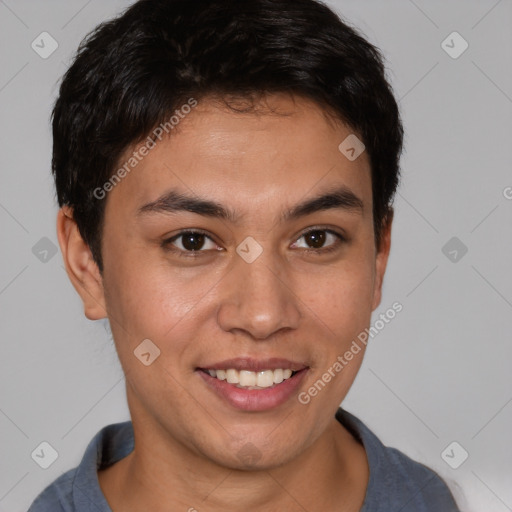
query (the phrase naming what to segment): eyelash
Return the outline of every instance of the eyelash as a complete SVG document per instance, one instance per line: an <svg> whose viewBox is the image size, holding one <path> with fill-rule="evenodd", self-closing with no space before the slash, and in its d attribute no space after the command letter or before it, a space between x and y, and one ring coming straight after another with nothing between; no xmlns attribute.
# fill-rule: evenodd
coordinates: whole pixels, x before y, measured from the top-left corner
<svg viewBox="0 0 512 512"><path fill-rule="evenodd" d="M216 243L211 236L208 235L205 231L198 229L189 229L180 232L167 239L162 242L162 247L167 251L171 252L180 257L189 258L196 258L202 256L206 251L202 250L196 251L185 251L174 246L172 243L181 237L188 234L198 234L203 235L210 240L215 243Z"/></svg>
<svg viewBox="0 0 512 512"><path fill-rule="evenodd" d="M196 258L202 256L201 253L209 252L207 250L189 251L185 251L174 246L173 243L174 242L181 237L188 234L198 234L203 235L211 241L215 243L215 240L204 231L199 229L189 229L180 232L167 239L162 242L162 246L165 250L173 253L180 257L189 258ZM309 228L301 233L295 240L293 243L295 243L306 235L312 232L322 232L333 235L337 238L336 242L324 248L315 249L313 248L301 248L300 250L306 253L321 254L326 254L337 250L341 244L347 241L347 240L341 233L325 227L319 226L317 227Z"/></svg>
<svg viewBox="0 0 512 512"><path fill-rule="evenodd" d="M338 250L341 244L348 240L340 233L336 231L329 228L320 226L317 226L312 228L308 228L304 231L295 239L294 244L303 237L308 234L312 232L323 232L327 234L331 234L335 236L337 240L332 244L328 246L317 249L313 248L300 248L301 251L309 254L313 254L318 255L327 254Z"/></svg>

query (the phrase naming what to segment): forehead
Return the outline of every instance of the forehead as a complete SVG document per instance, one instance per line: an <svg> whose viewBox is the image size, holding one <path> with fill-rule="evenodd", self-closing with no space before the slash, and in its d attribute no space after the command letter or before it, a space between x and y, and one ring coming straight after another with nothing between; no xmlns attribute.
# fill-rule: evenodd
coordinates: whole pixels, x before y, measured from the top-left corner
<svg viewBox="0 0 512 512"><path fill-rule="evenodd" d="M371 175L368 156L364 152L354 160L348 158L338 147L347 139L351 141L354 135L351 129L341 122L334 122L319 105L305 98L282 95L273 95L265 97L265 102L255 109L243 112L234 110L217 101L211 100L202 101L193 110L179 118L174 128L141 157L139 149L148 143L144 141L125 153L118 163L119 167L131 168L109 194L106 210L119 209L134 213L144 204L155 200L163 193L172 189L193 196L213 199L222 204L227 204L242 213L251 208L267 210L286 206L307 196L337 185L345 185L366 203L371 203ZM136 151L139 159L133 167L125 166Z"/></svg>

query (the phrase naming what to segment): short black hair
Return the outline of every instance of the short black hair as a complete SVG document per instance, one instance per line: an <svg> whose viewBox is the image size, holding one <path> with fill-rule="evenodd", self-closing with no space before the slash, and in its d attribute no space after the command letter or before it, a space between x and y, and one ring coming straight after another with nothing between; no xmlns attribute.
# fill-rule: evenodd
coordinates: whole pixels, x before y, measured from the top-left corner
<svg viewBox="0 0 512 512"><path fill-rule="evenodd" d="M59 205L69 205L81 235L90 248L99 269L103 270L101 244L105 204L94 192L111 178L124 151L148 136L155 127L165 122L174 111L192 98L199 101L210 96L225 98L231 96L251 98L255 95L284 92L309 98L350 127L363 140L371 163L375 242L379 245L382 228L392 210L391 205L399 180L399 163L403 141L403 129L397 104L385 73L384 61L380 51L321 2L314 0L139 0L118 17L101 24L84 38L70 67L64 75L52 114L53 136L52 168Z"/></svg>

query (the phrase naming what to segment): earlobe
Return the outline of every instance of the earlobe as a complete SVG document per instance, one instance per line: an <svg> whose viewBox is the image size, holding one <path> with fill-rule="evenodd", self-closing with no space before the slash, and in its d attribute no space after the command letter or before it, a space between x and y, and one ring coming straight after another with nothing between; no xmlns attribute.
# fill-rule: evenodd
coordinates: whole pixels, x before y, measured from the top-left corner
<svg viewBox="0 0 512 512"><path fill-rule="evenodd" d="M73 216L71 207L65 206L59 210L57 218L57 235L68 277L81 298L84 305L84 315L91 320L98 320L106 317L106 310L102 276L88 246L82 237Z"/></svg>
<svg viewBox="0 0 512 512"><path fill-rule="evenodd" d="M384 224L382 229L379 248L378 246L375 265L375 279L372 311L378 307L381 301L382 293L382 287L391 245L391 231L394 212L391 208L388 214L384 220Z"/></svg>

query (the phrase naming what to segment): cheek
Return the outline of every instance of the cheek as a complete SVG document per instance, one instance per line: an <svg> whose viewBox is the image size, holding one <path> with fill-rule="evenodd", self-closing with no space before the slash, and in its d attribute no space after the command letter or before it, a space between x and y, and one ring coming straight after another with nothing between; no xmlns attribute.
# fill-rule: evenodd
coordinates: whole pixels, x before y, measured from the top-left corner
<svg viewBox="0 0 512 512"><path fill-rule="evenodd" d="M303 291L304 296L310 296L310 301L306 303L309 316L312 322L310 329L315 339L315 357L310 378L300 399L316 404L311 408L315 415L329 407L336 408L342 402L356 377L362 362L366 346L357 338L369 325L371 318L372 281L369 277L367 268L353 266L350 272L338 272L325 275L321 281L313 279Z"/></svg>
<svg viewBox="0 0 512 512"><path fill-rule="evenodd" d="M307 307L313 319L321 323L335 335L337 340L347 341L357 334L366 327L371 318L373 291L373 275L371 262L352 264L348 263L336 269L327 269L323 272L303 276L300 281L300 289L298 295Z"/></svg>
<svg viewBox="0 0 512 512"><path fill-rule="evenodd" d="M167 345L169 340L173 339L173 350L180 351L179 340L184 337L184 332L190 330L190 326L201 325L200 320L214 308L211 298L215 291L215 286L221 277L217 272L191 272L190 269L173 267L163 258L152 262L143 251L127 250L121 252L115 264L105 265L105 279L104 284L107 307L114 324L118 324L120 339L124 341L128 336L131 340L129 346L146 338L153 340L162 347Z"/></svg>

